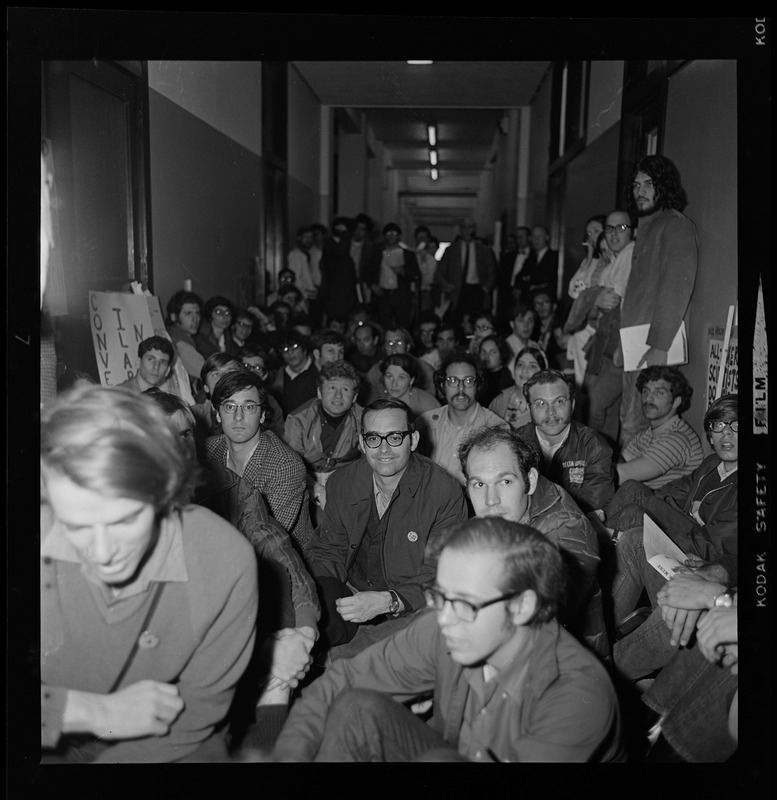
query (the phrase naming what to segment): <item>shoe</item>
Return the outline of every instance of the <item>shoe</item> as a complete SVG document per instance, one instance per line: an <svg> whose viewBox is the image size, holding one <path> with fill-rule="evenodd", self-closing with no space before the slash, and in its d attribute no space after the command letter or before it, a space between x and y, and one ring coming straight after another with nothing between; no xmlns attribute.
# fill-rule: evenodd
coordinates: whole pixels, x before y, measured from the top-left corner
<svg viewBox="0 0 777 800"><path fill-rule="evenodd" d="M645 622L652 612L652 608L648 607L642 607L627 615L618 625L615 634L615 640L619 641L634 631Z"/></svg>

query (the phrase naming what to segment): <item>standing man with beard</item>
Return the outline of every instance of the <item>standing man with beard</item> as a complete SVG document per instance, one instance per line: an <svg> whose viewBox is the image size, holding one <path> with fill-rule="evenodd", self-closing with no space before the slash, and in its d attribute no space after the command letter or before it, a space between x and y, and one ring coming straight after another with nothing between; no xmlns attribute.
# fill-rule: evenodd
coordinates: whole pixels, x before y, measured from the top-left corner
<svg viewBox="0 0 777 800"><path fill-rule="evenodd" d="M682 213L688 202L677 168L671 160L659 154L641 158L631 171L629 207L639 219L627 293L621 308L621 328L648 323L650 327L647 338L648 349L637 368L667 364L667 352L687 312L694 286L698 262L698 243L694 223ZM624 373L620 439L621 445L628 443L645 425L640 403L640 394L635 390L638 371Z"/></svg>

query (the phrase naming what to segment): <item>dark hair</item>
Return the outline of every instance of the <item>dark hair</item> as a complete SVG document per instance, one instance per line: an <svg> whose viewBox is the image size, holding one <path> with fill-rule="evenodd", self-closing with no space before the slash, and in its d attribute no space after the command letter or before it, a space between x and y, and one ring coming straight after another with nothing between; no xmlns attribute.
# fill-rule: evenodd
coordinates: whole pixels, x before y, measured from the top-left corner
<svg viewBox="0 0 777 800"><path fill-rule="evenodd" d="M446 355L441 362L440 366L434 373L434 384L441 396L445 396L444 391L445 381L447 377L447 371L449 367L455 364L462 363L469 364L474 368L476 376L476 386L479 390L483 385L485 376L479 360L476 356L467 352L458 352L454 351Z"/></svg>
<svg viewBox="0 0 777 800"><path fill-rule="evenodd" d="M428 547L430 561L434 563L445 549L469 552L493 552L499 555L502 566L496 590L502 594L519 594L530 589L536 595L536 611L526 626L535 627L554 619L563 595L566 578L564 563L557 547L544 535L532 527L497 517L482 518L474 517L449 527L433 540Z"/></svg>
<svg viewBox="0 0 777 800"><path fill-rule="evenodd" d="M306 353L310 354L310 338L297 331L292 329L285 332L280 343L281 354L284 347L296 344L303 348Z"/></svg>
<svg viewBox="0 0 777 800"><path fill-rule="evenodd" d="M317 385L321 387L325 381L337 379L348 379L354 382L354 389L358 389L361 379L354 366L348 362L343 360L324 363L319 369L317 377Z"/></svg>
<svg viewBox="0 0 777 800"><path fill-rule="evenodd" d="M174 323L173 316L177 318L180 313L183 306L187 304L196 304L202 313L203 303L200 297L196 294L190 291L184 290L178 290L169 300L166 307L168 325Z"/></svg>
<svg viewBox="0 0 777 800"><path fill-rule="evenodd" d="M284 295L293 294L295 297L295 303L298 303L303 297L302 293L298 287L293 284L288 284L279 286L278 291L279 299L280 295Z"/></svg>
<svg viewBox="0 0 777 800"><path fill-rule="evenodd" d="M220 306L226 306L229 310L232 317L234 317L234 306L228 299L222 296L213 296L206 302L203 308L203 315L206 321L211 321L214 309Z"/></svg>
<svg viewBox="0 0 777 800"><path fill-rule="evenodd" d="M322 328L315 331L311 338L312 348L320 350L323 345L328 344L342 345L344 348L346 343L343 334L328 328Z"/></svg>
<svg viewBox="0 0 777 800"><path fill-rule="evenodd" d="M515 231L517 235L520 231L524 231L529 237L531 234L531 227L525 225L521 225L516 227Z"/></svg>
<svg viewBox="0 0 777 800"><path fill-rule="evenodd" d="M418 324L419 330L421 324L426 323L433 323L437 326L441 323L441 319L438 314L431 310L426 310L421 313L419 317Z"/></svg>
<svg viewBox="0 0 777 800"><path fill-rule="evenodd" d="M338 226L344 226L349 233L353 231L354 225L354 221L352 218L344 216L337 216L332 222L332 229L334 233Z"/></svg>
<svg viewBox="0 0 777 800"><path fill-rule="evenodd" d="M418 225L414 230L414 238L417 238L419 233L426 232L431 238L431 231L427 226L423 225Z"/></svg>
<svg viewBox="0 0 777 800"><path fill-rule="evenodd" d="M298 228L296 234L299 239L307 233L312 233L312 227L309 225L303 225Z"/></svg>
<svg viewBox="0 0 777 800"><path fill-rule="evenodd" d="M394 365L399 367L407 373L414 381L418 381L419 373L417 363L413 357L406 353L402 354L397 353L388 356L380 363L380 371L384 376L388 367Z"/></svg>
<svg viewBox="0 0 777 800"><path fill-rule="evenodd" d="M150 398L160 407L167 417L169 417L178 412L184 413L194 427L196 423L196 419L189 405L183 399L176 395L159 389L156 387L152 387L142 392Z"/></svg>
<svg viewBox="0 0 777 800"><path fill-rule="evenodd" d="M154 335L141 341L138 347L138 357L142 359L146 353L153 349L158 350L168 356L169 362L172 365L175 355L175 349L171 340L166 337L158 335Z"/></svg>
<svg viewBox="0 0 777 800"><path fill-rule="evenodd" d="M491 341L495 343L499 351L501 364L500 367L507 367L512 357L512 351L506 341L500 336L496 334L490 334L481 339L479 346L479 351L487 341Z"/></svg>
<svg viewBox="0 0 777 800"><path fill-rule="evenodd" d="M382 397L370 403L364 407L362 412L360 430L365 431L364 421L368 413L375 413L386 410L397 410L402 411L406 414L407 424L407 430L415 432L415 415L407 404L400 400L387 397Z"/></svg>
<svg viewBox="0 0 777 800"><path fill-rule="evenodd" d="M596 214L585 221L584 229L587 228L590 223L595 221L600 223L603 227L606 222L606 214Z"/></svg>
<svg viewBox="0 0 777 800"><path fill-rule="evenodd" d="M561 382L567 385L569 392L569 399L574 401L576 393L576 388L573 376L567 374L559 370L546 368L534 374L524 383L522 391L527 402L530 404L530 389L536 385L546 385Z"/></svg>
<svg viewBox="0 0 777 800"><path fill-rule="evenodd" d="M703 426L709 442L711 443L711 424L717 421L731 422L738 419L738 395L733 393L722 396L714 401L708 408L703 419Z"/></svg>
<svg viewBox="0 0 777 800"><path fill-rule="evenodd" d="M435 339L443 332L448 330L453 331L455 341L458 345L461 339L461 332L459 326L452 322L443 320L438 326L435 332Z"/></svg>
<svg viewBox="0 0 777 800"><path fill-rule="evenodd" d="M514 306L511 312L511 318L513 321L517 317L522 317L529 313L533 315L536 321L537 314L533 307L527 304L523 303L519 303Z"/></svg>
<svg viewBox="0 0 777 800"><path fill-rule="evenodd" d="M353 225L364 224L367 231L370 232L374 229L374 222L371 217L361 211L355 218Z"/></svg>
<svg viewBox="0 0 777 800"><path fill-rule="evenodd" d="M265 431L271 426L273 415L273 410L269 403L267 390L261 378L253 372L240 366L242 369L227 373L220 377L213 390L212 403L217 412L223 403L236 393L253 387L257 390L260 409L264 414L264 418L260 426L260 431Z"/></svg>
<svg viewBox="0 0 777 800"><path fill-rule="evenodd" d="M402 234L402 230L398 223L390 222L383 226L382 232L384 236L386 233L393 231L397 233L401 236Z"/></svg>
<svg viewBox="0 0 777 800"><path fill-rule="evenodd" d="M636 382L636 388L638 392L642 392L647 382L663 380L670 384L670 389L673 399L680 397L681 401L677 411L679 416L690 407L691 398L694 391L681 371L674 366L660 365L653 365L645 368L639 373Z"/></svg>
<svg viewBox="0 0 777 800"><path fill-rule="evenodd" d="M680 173L674 163L664 155L648 155L637 161L632 170L625 191L625 198L627 206L632 214L637 214L637 207L632 190L632 185L639 172L645 173L652 179L655 191L655 202L657 208L675 209L680 212L684 210L688 203L687 195L681 183Z"/></svg>
<svg viewBox="0 0 777 800"><path fill-rule="evenodd" d="M524 355L529 354L533 356L542 370L547 370L547 358L544 352L537 346L528 345L520 350L514 358L512 368L515 369L520 358Z"/></svg>
<svg viewBox="0 0 777 800"><path fill-rule="evenodd" d="M527 493L530 489L530 482L529 477L531 469L539 471L540 459L538 451L533 445L513 429L500 426L478 428L466 438L458 447L458 455L463 475L468 478L467 461L472 449L492 450L504 443L516 457L524 482L524 488Z"/></svg>
<svg viewBox="0 0 777 800"><path fill-rule="evenodd" d="M212 354L206 358L200 372L200 378L204 386L207 386L207 377L211 372L233 363L243 369L243 364L236 355L218 351Z"/></svg>

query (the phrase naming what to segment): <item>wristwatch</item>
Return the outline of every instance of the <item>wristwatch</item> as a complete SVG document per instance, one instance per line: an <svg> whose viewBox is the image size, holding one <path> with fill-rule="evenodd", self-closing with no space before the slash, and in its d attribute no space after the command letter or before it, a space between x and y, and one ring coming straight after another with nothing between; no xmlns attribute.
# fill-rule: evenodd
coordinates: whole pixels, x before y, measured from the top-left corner
<svg viewBox="0 0 777 800"><path fill-rule="evenodd" d="M396 592L392 590L388 590L391 597L388 614L393 615L398 615L400 608L400 603L399 598Z"/></svg>
<svg viewBox="0 0 777 800"><path fill-rule="evenodd" d="M713 607L720 607L729 608L733 606L733 599L731 595L726 591L715 596L713 603Z"/></svg>

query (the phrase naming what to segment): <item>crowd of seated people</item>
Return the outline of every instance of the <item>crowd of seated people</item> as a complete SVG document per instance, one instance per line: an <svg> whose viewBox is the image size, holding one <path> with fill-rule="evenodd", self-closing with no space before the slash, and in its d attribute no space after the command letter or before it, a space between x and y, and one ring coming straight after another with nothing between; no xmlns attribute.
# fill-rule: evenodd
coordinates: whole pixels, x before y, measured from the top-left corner
<svg viewBox="0 0 777 800"><path fill-rule="evenodd" d="M499 261L468 219L440 262L437 238L420 225L412 249L394 222L379 229L366 214L302 228L268 303L240 307L225 296L179 291L168 302L168 334L140 343L137 375L120 388L66 387L42 408L42 554L45 586L42 635L65 646L42 649L42 734L44 761L257 761L727 761L737 752L737 397L724 395L706 408L703 441L683 417L695 393L681 367L668 365L657 333L636 375L624 371L618 330L643 224L661 225L665 207L645 187L645 174L662 187L654 162L639 162L633 175L632 206L592 216L585 226L586 255L562 298L556 293L557 256L542 225L521 229ZM668 572L657 568L644 531L656 527L683 555ZM176 358L189 376L194 404L187 404L169 379ZM623 436L622 405L629 408L628 439Z"/></svg>

